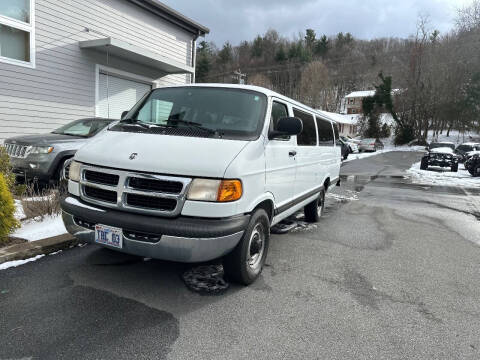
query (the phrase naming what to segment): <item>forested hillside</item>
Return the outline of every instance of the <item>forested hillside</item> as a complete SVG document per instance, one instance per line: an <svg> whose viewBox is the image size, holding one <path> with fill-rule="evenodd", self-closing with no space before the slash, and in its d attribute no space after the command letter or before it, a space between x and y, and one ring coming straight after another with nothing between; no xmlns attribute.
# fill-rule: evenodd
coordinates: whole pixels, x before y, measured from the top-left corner
<svg viewBox="0 0 480 360"><path fill-rule="evenodd" d="M470 7L459 9L455 28L448 33L442 34L429 26L428 17L418 17L417 32L407 39L383 38L367 40L357 39L351 33L339 33L333 36L318 34L310 28L293 39L281 35L281 29L268 31L263 35L259 35L252 41L243 41L236 47L227 42L218 49L214 43L200 42L197 52L197 82L238 82L238 75L232 76L236 72L243 74L246 83L267 87L314 107L332 111L340 111L341 101L346 94L355 90L373 89L382 83L379 74L391 79L391 87L402 90L395 96L392 110L395 114L397 125L407 128L407 138L423 137L427 130L447 130L451 128L462 130L477 128L480 110L480 0L475 0Z"/></svg>

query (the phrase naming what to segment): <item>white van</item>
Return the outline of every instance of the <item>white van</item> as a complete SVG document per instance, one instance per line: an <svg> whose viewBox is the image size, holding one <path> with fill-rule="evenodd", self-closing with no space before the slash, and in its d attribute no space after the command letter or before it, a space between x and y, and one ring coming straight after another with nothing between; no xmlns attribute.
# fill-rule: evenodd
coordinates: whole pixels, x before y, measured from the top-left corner
<svg viewBox="0 0 480 360"><path fill-rule="evenodd" d="M325 116L302 104L264 88L224 84L199 84L154 89L129 111L120 122L79 150L69 168L68 196L62 200L63 219L68 232L80 239L134 255L181 262L202 262L223 257L225 274L231 280L245 284L251 284L260 274L267 255L270 227L303 208L308 221L317 221L323 210L325 194L328 188L338 182L341 157L339 147L335 145L338 132L334 123Z"/></svg>

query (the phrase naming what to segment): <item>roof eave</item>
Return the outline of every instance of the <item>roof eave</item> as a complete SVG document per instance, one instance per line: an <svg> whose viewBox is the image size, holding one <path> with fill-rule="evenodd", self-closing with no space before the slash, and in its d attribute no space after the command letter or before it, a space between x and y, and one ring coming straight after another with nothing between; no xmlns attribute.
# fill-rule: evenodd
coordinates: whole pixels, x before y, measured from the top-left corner
<svg viewBox="0 0 480 360"><path fill-rule="evenodd" d="M187 17L175 10L162 3L157 0L127 0L132 3L174 24L191 33L196 36L203 36L211 31L208 28L202 25Z"/></svg>

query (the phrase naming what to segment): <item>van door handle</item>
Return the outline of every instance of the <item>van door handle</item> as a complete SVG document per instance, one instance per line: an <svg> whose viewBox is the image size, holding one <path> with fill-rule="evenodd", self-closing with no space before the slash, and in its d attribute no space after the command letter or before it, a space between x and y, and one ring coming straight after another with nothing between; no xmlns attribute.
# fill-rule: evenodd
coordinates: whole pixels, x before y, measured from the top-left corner
<svg viewBox="0 0 480 360"><path fill-rule="evenodd" d="M291 151L289 151L289 156L292 157L296 156L297 152L293 150Z"/></svg>

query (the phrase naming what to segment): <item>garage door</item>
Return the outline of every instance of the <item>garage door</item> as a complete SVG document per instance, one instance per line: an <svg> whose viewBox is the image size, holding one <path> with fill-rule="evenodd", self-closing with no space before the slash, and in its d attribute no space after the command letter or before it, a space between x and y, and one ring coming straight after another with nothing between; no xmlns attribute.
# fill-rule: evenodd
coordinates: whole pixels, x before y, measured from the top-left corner
<svg viewBox="0 0 480 360"><path fill-rule="evenodd" d="M152 88L151 84L148 84L106 74L100 72L99 77L99 97L97 105L97 116L106 118L119 119L123 111L128 110L142 98L144 94Z"/></svg>

